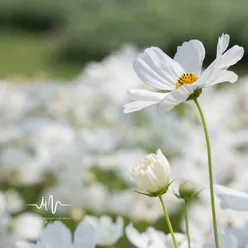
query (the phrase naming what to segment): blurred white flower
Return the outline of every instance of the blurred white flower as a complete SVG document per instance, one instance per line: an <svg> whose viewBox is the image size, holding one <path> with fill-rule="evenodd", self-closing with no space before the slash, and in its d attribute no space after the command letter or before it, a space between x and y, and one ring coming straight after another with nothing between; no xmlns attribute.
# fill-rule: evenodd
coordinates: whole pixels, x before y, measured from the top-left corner
<svg viewBox="0 0 248 248"><path fill-rule="evenodd" d="M248 211L248 194L240 191L223 186L219 185L214 185L214 187L215 193L220 200L222 209L223 208L228 208L237 211Z"/></svg>
<svg viewBox="0 0 248 248"><path fill-rule="evenodd" d="M98 213L102 213L106 212L107 208L107 207L110 203L109 198L109 192L105 186L105 185L99 183L95 183L87 187L84 187L83 197L83 204L84 208L93 210L94 212Z"/></svg>
<svg viewBox="0 0 248 248"><path fill-rule="evenodd" d="M163 214L163 209L161 208L161 204L159 200L155 200L154 198L144 196L144 195L139 194L135 193L133 202L127 203L129 207L130 205L129 215L133 220L140 221L155 221L159 219ZM164 195L165 196L168 194Z"/></svg>
<svg viewBox="0 0 248 248"><path fill-rule="evenodd" d="M24 201L22 197L19 193L12 189L10 189L2 193L0 190L0 216L3 215L7 215L13 213L19 212L19 211L23 210L24 206Z"/></svg>
<svg viewBox="0 0 248 248"><path fill-rule="evenodd" d="M212 226L210 202L209 192L205 189L200 195L200 201L193 204L189 210L189 217L190 233L192 238L199 243L204 243L206 242L214 244L214 242ZM247 234L248 212L238 212L229 210L225 210L221 209L220 203L217 197L216 202L216 209L218 226L220 234L220 242L224 242L223 244L229 239L238 240L238 245L248 242ZM183 228L186 226L183 224ZM209 247L214 247L213 245ZM236 243L236 241L233 242Z"/></svg>
<svg viewBox="0 0 248 248"><path fill-rule="evenodd" d="M230 234L224 232L220 232L218 233L219 239L219 244L221 248L236 248L240 247L236 238ZM210 240L203 245L203 248L213 248L217 247L215 245L214 237L211 237Z"/></svg>
<svg viewBox="0 0 248 248"><path fill-rule="evenodd" d="M175 238L179 247L182 248L180 247L185 247L185 243L186 244L188 245L187 240L187 238L185 234L179 233L175 233ZM174 243L173 242L172 237L171 235L167 235L166 240L167 248L172 248L174 247ZM189 247L187 246L186 246L187 248Z"/></svg>
<svg viewBox="0 0 248 248"><path fill-rule="evenodd" d="M132 224L130 224L125 228L125 232L128 239L135 247L140 248L168 248L166 244L166 236L163 232L155 230L154 228L150 227L144 233L140 233L136 230Z"/></svg>
<svg viewBox="0 0 248 248"><path fill-rule="evenodd" d="M96 239L95 230L93 226L86 221L82 221L77 227L74 234L74 238L72 242L72 236L70 230L62 223L57 221L48 225L42 232L39 241L35 244L26 243L21 241L17 243L17 248L39 248L43 247L52 248L58 247L59 248L95 248L96 244Z"/></svg>
<svg viewBox="0 0 248 248"><path fill-rule="evenodd" d="M133 165L137 159L143 158L146 154L142 149L134 149L130 150L126 149L121 149L114 152L115 153L107 154L109 153L101 155L98 156L94 155L93 160L93 164L94 164L102 169L112 169L117 172L121 179L126 180L124 181L128 184L133 184L133 182L130 177L130 170L132 169Z"/></svg>
<svg viewBox="0 0 248 248"><path fill-rule="evenodd" d="M21 195L15 191L10 189L5 192L6 206L8 212L13 213L18 212L22 210L23 210L24 206L24 201Z"/></svg>
<svg viewBox="0 0 248 248"><path fill-rule="evenodd" d="M130 174L132 178L138 187L141 191L150 195L155 196L161 195L167 191L169 186L170 180L171 169L169 163L166 158L163 154L159 148L156 153L150 154L146 156L141 160L136 163L132 170Z"/></svg>
<svg viewBox="0 0 248 248"><path fill-rule="evenodd" d="M123 103L126 97L126 92L131 85L140 85L140 80L135 74L132 69L132 63L138 53L137 49L132 45L128 44L121 47L120 51L114 52L108 56L100 63L94 62L87 65L81 75L79 75L78 80L79 82L92 85L94 87L94 91L97 90L104 93L113 100L115 105Z"/></svg>
<svg viewBox="0 0 248 248"><path fill-rule="evenodd" d="M167 55L158 47L152 47L145 50L134 62L133 66L136 73L143 81L159 90L169 91L169 93L152 92L144 89L136 90L130 90L129 93L133 101L125 105L124 112L128 113L141 110L142 109L155 104L159 104L161 111L166 112L170 110L179 103L186 101L191 94L199 87L200 88L208 87L226 81L233 83L237 81L238 77L234 72L226 70L232 65L236 64L242 57L244 53L244 49L236 45L226 51L229 44L230 36L224 33L218 40L216 58L206 70L202 72L202 66L205 55L205 49L202 43L198 40L191 40L178 47L175 57L172 59Z"/></svg>
<svg viewBox="0 0 248 248"><path fill-rule="evenodd" d="M11 218L8 214L2 212L1 214L1 208L0 210L0 247L4 247L13 248L15 247L15 242L14 238L9 229L11 222L12 219ZM1 199L0 201L0 207L1 205Z"/></svg>
<svg viewBox="0 0 248 248"><path fill-rule="evenodd" d="M148 228L145 232L141 233L140 234L136 228L134 228L133 224L129 224L125 229L125 232L128 239L136 248L173 248L175 247L172 239L171 234L166 234L151 227ZM185 234L179 233L175 233L175 237L179 248L188 248L187 238ZM195 248L200 248L201 245L196 245L193 241L190 247Z"/></svg>
<svg viewBox="0 0 248 248"><path fill-rule="evenodd" d="M81 134L83 138L89 147L90 150L95 151L100 151L105 152L110 151L116 148L117 145L120 138L113 128L101 128L97 130L88 131L90 130L84 130Z"/></svg>
<svg viewBox="0 0 248 248"><path fill-rule="evenodd" d="M31 213L26 212L21 214L16 217L15 222L14 232L17 239L22 240L37 240L41 233L44 223L42 219L39 215L32 213Z"/></svg>
<svg viewBox="0 0 248 248"><path fill-rule="evenodd" d="M99 245L105 246L109 246L115 244L123 235L123 230L124 222L122 217L117 218L115 224L112 220L111 217L107 216L101 216L99 219L93 216L85 216L84 220L93 225L96 230L96 243Z"/></svg>

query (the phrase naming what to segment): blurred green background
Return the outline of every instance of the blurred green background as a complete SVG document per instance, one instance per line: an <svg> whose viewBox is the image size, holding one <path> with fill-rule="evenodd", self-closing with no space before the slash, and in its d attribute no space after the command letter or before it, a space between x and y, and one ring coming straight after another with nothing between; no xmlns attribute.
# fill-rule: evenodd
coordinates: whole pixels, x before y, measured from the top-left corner
<svg viewBox="0 0 248 248"><path fill-rule="evenodd" d="M208 55L206 62L214 57L217 38L221 33L226 32L231 35L231 44L235 43L248 48L248 29L247 14L248 4L247 0L221 0L217 1L211 0L206 1L192 0L185 1L179 0L78 0L71 1L63 0L1 0L0 5L0 77L29 76L39 76L62 78L71 78L79 73L85 63L94 60L100 60L109 53L118 49L125 43L132 43L141 48L152 45L159 46L172 56L177 46L185 40L196 38L202 40L207 49ZM242 61L247 61L248 55Z"/></svg>

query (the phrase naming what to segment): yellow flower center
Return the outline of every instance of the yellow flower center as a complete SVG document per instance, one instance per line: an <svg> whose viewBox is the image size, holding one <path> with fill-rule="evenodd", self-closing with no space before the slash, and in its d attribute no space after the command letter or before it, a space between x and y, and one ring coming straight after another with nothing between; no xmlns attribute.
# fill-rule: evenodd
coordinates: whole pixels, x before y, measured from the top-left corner
<svg viewBox="0 0 248 248"><path fill-rule="evenodd" d="M177 81L176 85L176 89L177 89L181 86L185 84L191 84L195 82L198 78L198 76L196 74L192 73L184 73Z"/></svg>

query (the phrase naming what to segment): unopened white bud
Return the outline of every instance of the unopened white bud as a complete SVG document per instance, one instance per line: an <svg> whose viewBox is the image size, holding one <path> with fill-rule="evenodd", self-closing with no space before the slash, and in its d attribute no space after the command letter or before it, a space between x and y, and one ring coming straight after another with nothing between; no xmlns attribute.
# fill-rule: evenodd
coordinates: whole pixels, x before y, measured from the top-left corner
<svg viewBox="0 0 248 248"><path fill-rule="evenodd" d="M150 154L144 157L142 160L137 162L133 168L131 175L132 178L136 184L140 191L147 194L151 196L158 196L164 194L168 189L170 183L170 179L171 169L169 163L166 158L163 154L159 148L156 153Z"/></svg>

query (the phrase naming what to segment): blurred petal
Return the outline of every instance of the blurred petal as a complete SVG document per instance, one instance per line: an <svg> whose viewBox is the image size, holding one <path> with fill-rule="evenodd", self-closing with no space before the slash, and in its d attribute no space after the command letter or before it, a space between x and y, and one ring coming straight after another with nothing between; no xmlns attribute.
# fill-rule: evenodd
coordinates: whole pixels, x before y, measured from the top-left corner
<svg viewBox="0 0 248 248"><path fill-rule="evenodd" d="M220 248L238 248L238 244L237 239L233 236L227 233L223 233L219 232L218 237L219 235L219 240ZM215 248L215 244L214 239L213 237L210 242L203 245L203 248Z"/></svg>
<svg viewBox="0 0 248 248"><path fill-rule="evenodd" d="M129 224L126 228L125 231L127 238L132 244L133 245L138 248L145 248L147 247L149 242L149 238L144 234L143 233L139 233L134 227L133 224Z"/></svg>
<svg viewBox="0 0 248 248"><path fill-rule="evenodd" d="M248 234L247 236L248 230L248 225L246 225L242 228L228 227L227 229L227 233L229 233L229 234L234 236L238 241L239 246L243 247L244 246L248 244Z"/></svg>
<svg viewBox="0 0 248 248"><path fill-rule="evenodd" d="M220 199L222 208L227 208L238 211L248 211L248 194L230 188L215 184L214 186L215 192L215 193L218 197Z"/></svg>
<svg viewBox="0 0 248 248"><path fill-rule="evenodd" d="M89 248L94 248L96 245L96 231L93 225L90 224L86 221L82 221L77 227L74 234L74 243L73 248L80 248L84 247Z"/></svg>
<svg viewBox="0 0 248 248"><path fill-rule="evenodd" d="M41 243L48 246L49 248L52 247L66 248L71 247L72 243L72 239L70 230L62 223L58 221L48 225L43 231L40 238Z"/></svg>
<svg viewBox="0 0 248 248"><path fill-rule="evenodd" d="M180 46L177 47L177 52L174 58L174 60L178 62L184 69L187 72L192 72L197 74L198 76L200 73L202 68L202 64L205 57L205 49L201 41L197 40L190 40L189 42L185 42Z"/></svg>
<svg viewBox="0 0 248 248"><path fill-rule="evenodd" d="M113 222L111 217L107 216L103 216L99 218L99 219L93 216L85 216L84 220L91 224L95 227L97 239L97 244L99 245L106 246L115 244L118 240L120 238L123 236L123 228L124 222L122 217L118 217L115 223Z"/></svg>
<svg viewBox="0 0 248 248"><path fill-rule="evenodd" d="M125 229L126 235L128 239L135 247L140 248L158 248L156 247L163 248L167 248L166 243L166 237L164 233L156 230L154 228L150 227L144 232L143 233L139 233L133 226L133 224L129 224Z"/></svg>
<svg viewBox="0 0 248 248"><path fill-rule="evenodd" d="M16 248L36 248L36 244L29 243L25 242L17 242L16 244Z"/></svg>
<svg viewBox="0 0 248 248"><path fill-rule="evenodd" d="M187 244L187 239L185 235L186 234L179 233L175 233L175 238L178 245L180 245L180 248L181 248L181 244L183 248L185 246L183 245L186 241ZM174 243L171 235L169 234L167 235L167 239L166 243L168 248L172 248L174 247Z"/></svg>

